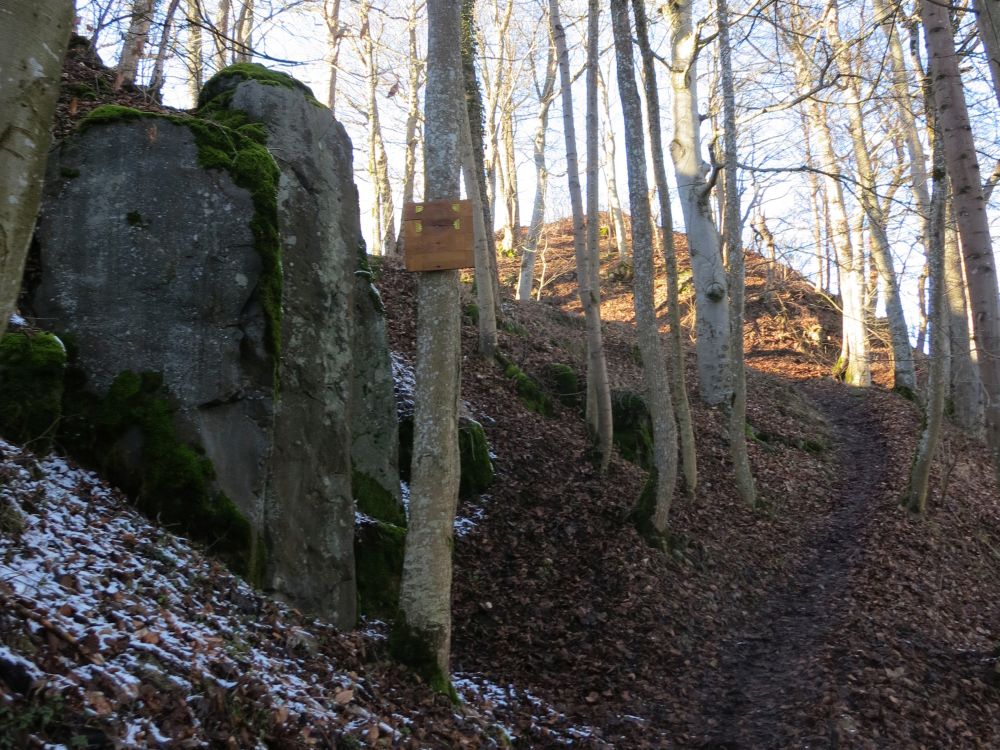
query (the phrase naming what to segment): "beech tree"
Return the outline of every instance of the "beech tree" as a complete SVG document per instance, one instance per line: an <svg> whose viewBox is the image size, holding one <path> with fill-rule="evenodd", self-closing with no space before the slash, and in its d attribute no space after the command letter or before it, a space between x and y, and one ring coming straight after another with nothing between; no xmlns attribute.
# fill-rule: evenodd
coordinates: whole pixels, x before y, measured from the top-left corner
<svg viewBox="0 0 1000 750"><path fill-rule="evenodd" d="M417 277L417 301L416 384L409 523L405 547L398 616L389 645L396 657L418 670L436 690L453 694L449 679L453 521L458 499L459 479L458 412L460 396L460 324L458 271L420 272ZM425 103L424 193L426 201L455 199L459 196L461 93L464 89L459 45L460 15L458 3L447 0L428 0L427 81Z"/></svg>
<svg viewBox="0 0 1000 750"><path fill-rule="evenodd" d="M730 335L727 282L722 256L720 236L712 215L706 178L707 168L701 154L701 117L698 111L698 39L694 29L691 0L673 0L662 7L670 22L671 70L671 86L673 97L674 134L670 147L684 219L694 278L695 294L699 390L702 400L711 405L718 405L728 400L731 394Z"/></svg>
<svg viewBox="0 0 1000 750"><path fill-rule="evenodd" d="M74 11L71 0L37 0L30 3L5 3L0 6L0 110L0 205L0 335L5 330L17 299L26 255L35 225L51 136L51 126L57 101L62 65L68 43Z"/></svg>
<svg viewBox="0 0 1000 750"><path fill-rule="evenodd" d="M565 33L561 22L557 0L549 0L549 14L560 74L563 126L566 147L567 177L573 216L573 232L579 294L584 311L587 334L588 425L595 439L599 465L603 471L609 465L612 448L612 420L610 390L601 327L599 290L592 287L594 276L586 247L586 229L578 166L571 77ZM597 44L596 38L589 38L588 44ZM591 13L597 10L591 5ZM594 395L590 397L591 388Z"/></svg>
<svg viewBox="0 0 1000 750"><path fill-rule="evenodd" d="M948 8L932 0L920 0L920 13L927 39L931 76L945 159L951 180L953 200L964 259L966 282L968 286L980 375L986 399L985 414L986 441L992 453L995 473L1000 480L1000 296L980 171L961 79Z"/></svg>
<svg viewBox="0 0 1000 750"><path fill-rule="evenodd" d="M623 112L630 212L632 224L633 299L643 371L645 396L653 427L653 469L650 476L651 491L645 490L638 506L633 512L638 530L656 544L663 544L677 473L677 436L670 386L654 303L654 285L652 221L648 196L641 103L635 78L628 0L611 0L611 12L616 54L618 87Z"/></svg>

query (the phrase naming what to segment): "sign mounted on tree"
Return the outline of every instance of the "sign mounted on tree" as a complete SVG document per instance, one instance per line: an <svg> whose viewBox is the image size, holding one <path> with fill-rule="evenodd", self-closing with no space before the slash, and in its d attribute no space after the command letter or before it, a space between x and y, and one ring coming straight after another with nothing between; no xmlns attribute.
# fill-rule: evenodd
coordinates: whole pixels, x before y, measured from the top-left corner
<svg viewBox="0 0 1000 750"><path fill-rule="evenodd" d="M448 200L405 204L403 210L405 267L407 271L425 271L448 270L474 267L473 208L470 200Z"/></svg>

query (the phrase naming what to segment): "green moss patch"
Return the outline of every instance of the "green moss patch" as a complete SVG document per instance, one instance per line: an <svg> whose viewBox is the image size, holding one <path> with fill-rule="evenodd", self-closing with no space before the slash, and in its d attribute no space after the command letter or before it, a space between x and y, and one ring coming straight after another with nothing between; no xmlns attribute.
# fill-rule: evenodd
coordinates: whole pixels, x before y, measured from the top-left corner
<svg viewBox="0 0 1000 750"><path fill-rule="evenodd" d="M0 434L15 443L30 444L33 449L45 451L50 447L60 421L66 363L66 351L60 340L51 333L18 331L5 334L0 341Z"/></svg>
<svg viewBox="0 0 1000 750"><path fill-rule="evenodd" d="M552 401L538 383L517 366L514 362L498 351L495 356L496 360L503 370L505 376L513 381L518 395L528 409L544 416L551 416L554 410Z"/></svg>
<svg viewBox="0 0 1000 750"><path fill-rule="evenodd" d="M359 612L365 616L390 620L396 616L404 555L406 530L399 526L369 518L355 525L354 553Z"/></svg>
<svg viewBox="0 0 1000 750"><path fill-rule="evenodd" d="M470 419L460 419L458 438L459 442L461 475L460 480L460 496L465 497L475 496L482 493L492 485L495 477L485 432L480 424Z"/></svg>
<svg viewBox="0 0 1000 750"><path fill-rule="evenodd" d="M390 633L389 650L394 659L407 666L424 679L433 690L448 697L456 705L459 701L458 696L451 682L448 674L444 672L438 664L435 654L436 645L441 639L441 635L411 626L406 622L405 617L399 614Z"/></svg>
<svg viewBox="0 0 1000 750"><path fill-rule="evenodd" d="M470 497L481 493L493 484L495 475L489 453L489 447L485 432L479 423L462 417L459 421L459 431L458 435L460 459L460 496ZM412 415L401 418L399 423L400 459L399 470L401 480L409 482L411 478L411 467L414 433L414 424Z"/></svg>
<svg viewBox="0 0 1000 750"><path fill-rule="evenodd" d="M581 405L582 401L581 397L582 393L578 377L575 371L569 365L558 363L550 363L546 369L546 381L561 403L569 407L577 407Z"/></svg>
<svg viewBox="0 0 1000 750"><path fill-rule="evenodd" d="M405 511L400 501L387 489L376 480L367 474L352 467L352 492L358 511L376 520L402 527L407 525Z"/></svg>
<svg viewBox="0 0 1000 750"><path fill-rule="evenodd" d="M265 548L246 519L227 496L216 488L214 468L199 446L181 440L174 425L174 408L158 374L125 371L115 378L104 398L87 392L78 373L74 373L64 397L65 428L59 438L71 454L98 467L113 481L135 497L138 507L150 517L207 545L209 550L253 583L261 583L266 564Z"/></svg>
<svg viewBox="0 0 1000 750"><path fill-rule="evenodd" d="M653 469L653 448L652 425L648 409L644 399L640 394L630 391L612 391L613 440L623 458L648 470Z"/></svg>
<svg viewBox="0 0 1000 750"><path fill-rule="evenodd" d="M310 87L286 73L271 70L264 66L256 63L236 63L225 68L212 77L203 87L199 99L198 106L201 107L223 92L235 87L239 82L251 80L265 85L274 86L301 91L313 105L323 106L315 97Z"/></svg>
<svg viewBox="0 0 1000 750"><path fill-rule="evenodd" d="M668 547L668 536L656 529L652 522L655 509L656 486L658 479L657 472L654 467L650 472L635 505L628 515L628 519L634 526L642 538L652 547L666 551Z"/></svg>

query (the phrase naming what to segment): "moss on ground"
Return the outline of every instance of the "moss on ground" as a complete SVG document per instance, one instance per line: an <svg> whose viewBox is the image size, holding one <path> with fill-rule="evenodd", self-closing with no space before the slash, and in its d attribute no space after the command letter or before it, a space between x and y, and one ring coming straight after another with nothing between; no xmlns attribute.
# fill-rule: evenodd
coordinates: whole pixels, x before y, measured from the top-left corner
<svg viewBox="0 0 1000 750"><path fill-rule="evenodd" d="M514 381L516 390L522 401L528 409L544 416L551 416L554 410L552 401L536 381L529 376L507 357L498 351L495 355L496 360L503 370L505 377Z"/></svg>
<svg viewBox="0 0 1000 750"><path fill-rule="evenodd" d="M652 424L646 403L640 394L630 391L612 391L613 439L623 458L648 470L653 469L653 447Z"/></svg>
<svg viewBox="0 0 1000 750"><path fill-rule="evenodd" d="M569 407L579 407L582 401L579 380L575 371L568 365L560 363L550 363L546 369L547 381L561 403Z"/></svg>
<svg viewBox="0 0 1000 750"><path fill-rule="evenodd" d="M277 211L278 168L266 147L266 129L259 123L252 122L244 112L227 109L232 92L224 92L205 102L195 115L171 115L142 111L118 105L105 105L95 108L81 122L79 128L81 132L96 126L117 122L147 119L159 119L187 127L195 139L199 165L205 169L218 169L226 171L236 185L245 189L251 194L254 211L249 223L254 240L254 246L263 264L257 291L267 320L266 348L276 360L281 348L282 256Z"/></svg>
<svg viewBox="0 0 1000 750"><path fill-rule="evenodd" d="M396 616L404 554L406 530L399 526L373 519L369 519L355 525L354 551L359 613L369 617L390 620Z"/></svg>
<svg viewBox="0 0 1000 750"><path fill-rule="evenodd" d="M438 664L435 652L436 645L440 640L440 634L426 631L408 624L404 616L400 613L395 620L389 639L390 654L398 661L411 669L423 679L434 691L446 696L456 705L459 701L458 696L452 684L449 676Z"/></svg>
<svg viewBox="0 0 1000 750"><path fill-rule="evenodd" d="M651 546L657 549L667 550L668 544L668 537L653 525L652 520L655 510L656 485L658 480L658 473L654 467L650 471L636 504L628 514L628 519L634 526L642 538Z"/></svg>
<svg viewBox="0 0 1000 750"><path fill-rule="evenodd" d="M65 428L60 432L60 441L71 454L100 468L111 480L135 496L138 507L150 517L207 545L209 550L254 584L261 584L266 563L265 546L233 502L216 488L214 468L199 446L181 441L174 425L174 408L158 374L125 371L115 378L105 396L97 396L84 390L82 377L76 371L68 378L63 403ZM133 471L136 456L139 469Z"/></svg>
<svg viewBox="0 0 1000 750"><path fill-rule="evenodd" d="M34 450L44 452L50 447L60 421L67 356L62 342L52 333L17 331L6 333L0 340L0 434L12 441L23 444L30 444Z"/></svg>

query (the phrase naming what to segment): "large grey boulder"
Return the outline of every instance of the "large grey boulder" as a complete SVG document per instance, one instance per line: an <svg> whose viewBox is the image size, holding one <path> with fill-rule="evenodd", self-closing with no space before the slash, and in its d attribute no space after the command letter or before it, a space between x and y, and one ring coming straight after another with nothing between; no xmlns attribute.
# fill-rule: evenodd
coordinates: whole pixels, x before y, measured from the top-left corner
<svg viewBox="0 0 1000 750"><path fill-rule="evenodd" d="M42 277L33 291L34 312L49 328L66 334L89 389L101 397L124 371L161 373L178 435L212 462L215 484L233 501L268 548L260 582L294 606L348 628L356 618L352 479L362 478L400 508L394 401L384 322L374 289L361 268L358 196L353 180L351 143L345 131L300 83L258 67L242 64L207 83L200 113L257 142L266 130L267 154L251 150L229 160L212 145L220 126L181 118L126 115L126 122L104 116L63 145L52 160L45 209L38 236ZM134 430L120 436L116 461L141 461L144 451ZM246 182L254 169L273 172L270 193ZM269 233L275 237L273 254L260 250ZM271 219L262 222L262 206L270 200Z"/></svg>
<svg viewBox="0 0 1000 750"><path fill-rule="evenodd" d="M235 185L227 171L200 168L194 135L188 127L165 118L145 118L140 121L109 122L87 130L64 143L51 157L40 224L36 235L43 273L33 295L34 314L41 324L65 336L92 392L103 395L123 371L160 373L176 407L175 423L182 438L200 446L215 468L217 484L256 529L263 527L263 500L273 407L273 361L266 349L266 315L256 292L262 268L249 225L255 211L249 191Z"/></svg>

